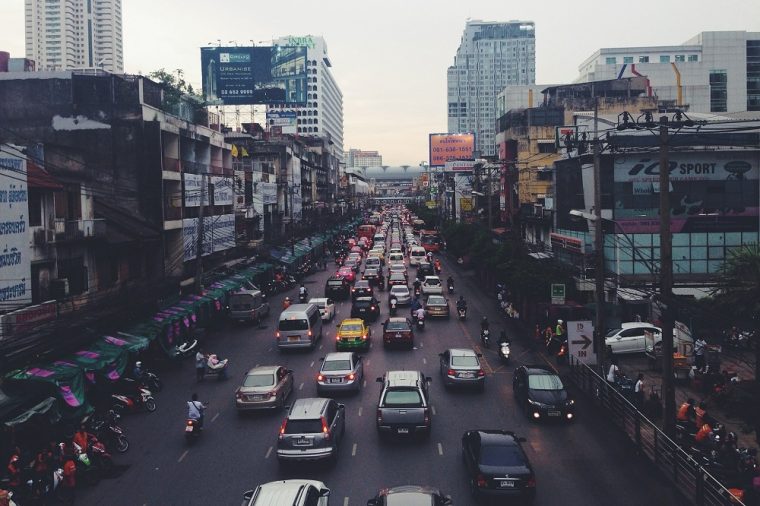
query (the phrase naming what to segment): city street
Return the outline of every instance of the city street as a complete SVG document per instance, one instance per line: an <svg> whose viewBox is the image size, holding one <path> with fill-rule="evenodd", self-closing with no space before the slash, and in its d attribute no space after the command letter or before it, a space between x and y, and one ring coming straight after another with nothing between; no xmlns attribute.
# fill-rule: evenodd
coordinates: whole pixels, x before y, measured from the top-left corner
<svg viewBox="0 0 760 506"><path fill-rule="evenodd" d="M315 379L321 356L334 349L334 325L350 312L350 302L341 302L335 322L325 324L325 334L318 351L281 354L273 345L274 326L284 294L273 298L273 313L260 328L231 325L211 340L206 349L231 359L230 379L223 383L213 379L196 385L191 359L174 371L163 372L166 388L157 396L159 407L155 413L131 415L122 420L133 445L127 454L116 456L118 462L129 466L121 475L80 493L78 504L142 505L239 504L244 491L264 482L290 477L322 479L332 490L331 505L362 505L381 487L409 484L434 485L452 496L456 505L472 504L461 458L460 438L464 430L475 428L507 428L528 439L524 446L537 474L537 504L631 504L677 504L677 498L664 480L658 479L639 461L613 429L593 417L592 407L580 397L576 424L532 424L514 404L511 382L514 365L541 360L514 341L514 362L506 366L499 364L493 346L485 352L488 375L486 393L444 390L438 374L438 353L448 347L478 346L478 322L485 310L497 335L501 323L487 298L455 272L459 290L469 302L470 310L466 323L457 319L430 321L424 332L418 332L415 351L385 351L379 339L383 317L373 325L374 346L366 356L366 384L359 395L340 398L347 408L347 430L337 464L300 465L281 470L274 453L282 412L238 416L233 405L233 393L247 369L260 364L285 364L295 371L295 397L316 396ZM418 369L432 377L433 432L428 441L379 441L373 417L381 385L373 381L387 369ZM185 402L195 390L210 406L206 413L206 431L197 443L189 447L184 439ZM327 273L317 273L305 282L311 296L321 295ZM377 297L385 302L386 291Z"/></svg>

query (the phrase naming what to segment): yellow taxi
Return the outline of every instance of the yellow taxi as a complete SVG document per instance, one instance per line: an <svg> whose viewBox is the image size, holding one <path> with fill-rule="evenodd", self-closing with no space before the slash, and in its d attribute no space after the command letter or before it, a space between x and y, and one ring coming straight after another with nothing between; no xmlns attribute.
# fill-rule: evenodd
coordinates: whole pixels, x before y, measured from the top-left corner
<svg viewBox="0 0 760 506"><path fill-rule="evenodd" d="M358 349L368 350L370 346L371 334L371 328L362 319L356 318L344 319L341 323L337 325L338 330L336 338L336 349L340 351Z"/></svg>
<svg viewBox="0 0 760 506"><path fill-rule="evenodd" d="M371 257L376 257L380 259L381 263L385 264L384 252L380 250L372 250L368 252L368 258Z"/></svg>

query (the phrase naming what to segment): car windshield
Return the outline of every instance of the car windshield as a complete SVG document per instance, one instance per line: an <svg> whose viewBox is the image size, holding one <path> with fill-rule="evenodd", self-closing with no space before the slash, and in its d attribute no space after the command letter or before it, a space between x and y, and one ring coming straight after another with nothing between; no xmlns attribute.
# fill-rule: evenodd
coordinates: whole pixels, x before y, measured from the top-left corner
<svg viewBox="0 0 760 506"><path fill-rule="evenodd" d="M364 329L362 329L362 325L357 323L353 323L349 324L342 324L341 327L341 331L354 332L360 332Z"/></svg>
<svg viewBox="0 0 760 506"><path fill-rule="evenodd" d="M622 330L621 328L617 328L609 331L606 335L606 337L612 337Z"/></svg>
<svg viewBox="0 0 760 506"><path fill-rule="evenodd" d="M395 493L388 495L384 498L384 506L433 506L434 500L430 494L421 492L403 492L401 493Z"/></svg>
<svg viewBox="0 0 760 506"><path fill-rule="evenodd" d="M307 434L322 433L322 423L320 419L294 420L290 419L286 422L284 433L287 434Z"/></svg>
<svg viewBox="0 0 760 506"><path fill-rule="evenodd" d="M401 273L393 273L390 278L390 280L395 281L405 281L405 278L403 274Z"/></svg>
<svg viewBox="0 0 760 506"><path fill-rule="evenodd" d="M553 374L533 374L528 376L528 387L533 390L559 390L563 389L563 385L559 377Z"/></svg>
<svg viewBox="0 0 760 506"><path fill-rule="evenodd" d="M308 330L308 320L304 319L288 319L279 321L279 331L293 331Z"/></svg>
<svg viewBox="0 0 760 506"><path fill-rule="evenodd" d="M340 287L343 286L343 281L341 280L332 280L334 281L329 281L328 284L330 286L336 286Z"/></svg>
<svg viewBox="0 0 760 506"><path fill-rule="evenodd" d="M445 300L444 298L439 296L435 297L429 297L428 300L428 304L431 305L445 305Z"/></svg>
<svg viewBox="0 0 760 506"><path fill-rule="evenodd" d="M328 371L351 370L351 364L350 360L331 360L323 362L322 371Z"/></svg>
<svg viewBox="0 0 760 506"><path fill-rule="evenodd" d="M478 360L476 356L468 355L463 356L459 355L451 356L451 366L468 367L479 366Z"/></svg>
<svg viewBox="0 0 760 506"><path fill-rule="evenodd" d="M418 391L409 389L411 390L390 390L386 392L384 404L387 406L397 406L401 407L406 406L416 406L420 405L422 400Z"/></svg>
<svg viewBox="0 0 760 506"><path fill-rule="evenodd" d="M525 459L519 447L512 445L492 445L481 447L479 463L484 466L505 467L513 467L525 465Z"/></svg>
<svg viewBox="0 0 760 506"><path fill-rule="evenodd" d="M389 322L386 326L386 330L393 331L408 331L409 327L407 323L403 322Z"/></svg>
<svg viewBox="0 0 760 506"><path fill-rule="evenodd" d="M245 387L258 387L273 386L275 383L273 374L252 374L246 376L243 385Z"/></svg>

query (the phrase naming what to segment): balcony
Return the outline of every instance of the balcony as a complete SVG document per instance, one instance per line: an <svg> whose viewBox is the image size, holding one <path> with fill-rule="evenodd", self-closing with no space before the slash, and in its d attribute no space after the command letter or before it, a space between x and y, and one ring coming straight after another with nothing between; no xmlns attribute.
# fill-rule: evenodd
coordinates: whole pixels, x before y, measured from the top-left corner
<svg viewBox="0 0 760 506"><path fill-rule="evenodd" d="M163 170L175 172L180 172L180 162L178 159L169 157L163 157Z"/></svg>
<svg viewBox="0 0 760 506"><path fill-rule="evenodd" d="M209 173L209 165L205 163L197 162L193 161L181 160L181 165L185 171L198 174Z"/></svg>
<svg viewBox="0 0 760 506"><path fill-rule="evenodd" d="M55 242L73 241L104 236L106 231L106 223L104 219L70 220L60 219L55 219Z"/></svg>

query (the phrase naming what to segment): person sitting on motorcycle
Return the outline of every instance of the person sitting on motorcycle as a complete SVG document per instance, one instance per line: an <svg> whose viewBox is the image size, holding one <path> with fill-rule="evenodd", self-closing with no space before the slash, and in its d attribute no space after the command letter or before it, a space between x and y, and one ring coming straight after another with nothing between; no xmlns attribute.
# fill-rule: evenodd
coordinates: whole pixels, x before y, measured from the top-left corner
<svg viewBox="0 0 760 506"><path fill-rule="evenodd" d="M391 309L391 310L395 310L397 306L398 302L397 298L395 294L392 294L389 300L389 305Z"/></svg>
<svg viewBox="0 0 760 506"><path fill-rule="evenodd" d="M81 453L86 454L88 451L90 441L93 436L89 433L87 431L84 424L82 424L79 429L74 435L72 439L72 443L77 446L81 449Z"/></svg>
<svg viewBox="0 0 760 506"><path fill-rule="evenodd" d="M677 414L677 421L682 424L687 425L693 423L696 418L696 414L694 404L695 403L694 399L690 398L679 407Z"/></svg>
<svg viewBox="0 0 760 506"><path fill-rule="evenodd" d="M305 287L303 283L300 286L299 291L299 295L301 298L305 298L307 295L307 290Z"/></svg>
<svg viewBox="0 0 760 506"><path fill-rule="evenodd" d="M425 312L424 308L420 307L414 311L414 316L417 321L422 320L424 320L425 316Z"/></svg>
<svg viewBox="0 0 760 506"><path fill-rule="evenodd" d="M437 273L440 273L442 269L441 263L440 259L435 259L434 264L434 268Z"/></svg>
<svg viewBox="0 0 760 506"><path fill-rule="evenodd" d="M227 364L227 360L220 360L216 354L209 354L207 364L208 368L215 370L220 370L223 372Z"/></svg>
<svg viewBox="0 0 760 506"><path fill-rule="evenodd" d="M449 276L447 279L447 287L453 288L454 286L454 280L452 276Z"/></svg>
<svg viewBox="0 0 760 506"><path fill-rule="evenodd" d="M286 297L283 301L283 309L287 309L291 304L291 299L288 297Z"/></svg>
<svg viewBox="0 0 760 506"><path fill-rule="evenodd" d="M467 304L462 294L460 296L456 304L458 310L464 309L465 311L467 308Z"/></svg>
<svg viewBox="0 0 760 506"><path fill-rule="evenodd" d="M480 323L481 329L481 333L483 333L483 331L488 330L490 325L488 320L486 316L483 316Z"/></svg>
<svg viewBox="0 0 760 506"><path fill-rule="evenodd" d="M695 442L700 444L704 444L709 441L709 437L712 431L711 425L704 423L699 429L695 435Z"/></svg>
<svg viewBox="0 0 760 506"><path fill-rule="evenodd" d="M138 381L142 378L144 372L142 368L142 362L140 361L136 361L132 372L133 374L133 378Z"/></svg>
<svg viewBox="0 0 760 506"><path fill-rule="evenodd" d="M507 336L506 331L502 329L500 333L499 340L499 344L505 343L509 343L510 341Z"/></svg>
<svg viewBox="0 0 760 506"><path fill-rule="evenodd" d="M199 428L203 429L204 412L206 407L203 403L199 401L197 393L193 393L190 401L187 402L188 408L188 419L194 420L198 422Z"/></svg>
<svg viewBox="0 0 760 506"><path fill-rule="evenodd" d="M416 297L412 300L411 305L411 311L412 315L414 315L416 310L422 307L418 297Z"/></svg>
<svg viewBox="0 0 760 506"><path fill-rule="evenodd" d="M417 277L413 283L414 291L416 292L421 289L421 280L418 278Z"/></svg>
<svg viewBox="0 0 760 506"><path fill-rule="evenodd" d="M430 263L434 262L433 261L433 256L432 252L428 251L426 254L427 261Z"/></svg>

